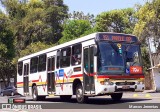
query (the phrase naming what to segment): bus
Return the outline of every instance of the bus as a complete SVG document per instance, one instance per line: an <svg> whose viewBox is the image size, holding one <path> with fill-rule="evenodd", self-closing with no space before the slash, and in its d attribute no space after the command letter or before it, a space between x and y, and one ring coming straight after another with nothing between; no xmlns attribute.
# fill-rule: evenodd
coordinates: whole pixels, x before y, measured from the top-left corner
<svg viewBox="0 0 160 112"><path fill-rule="evenodd" d="M141 56L140 43L137 37L133 35L125 34L121 33L102 32L98 32L70 41L60 45L55 46L27 56L23 57L18 60L17 68L17 91L24 96L28 95L32 96L33 100L42 100L46 98L46 96L59 96L63 100L70 100L74 94L78 103L83 103L87 101L88 97L91 97L105 95L110 95L113 100L120 100L124 92L133 92L140 91L140 92L144 90L144 77L142 65L142 60Z"/></svg>

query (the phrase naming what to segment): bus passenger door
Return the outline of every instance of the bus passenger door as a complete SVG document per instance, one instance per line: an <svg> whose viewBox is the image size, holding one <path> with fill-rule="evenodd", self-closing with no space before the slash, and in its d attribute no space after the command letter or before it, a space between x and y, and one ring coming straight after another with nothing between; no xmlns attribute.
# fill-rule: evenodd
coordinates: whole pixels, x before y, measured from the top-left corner
<svg viewBox="0 0 160 112"><path fill-rule="evenodd" d="M25 64L24 65L24 73L23 77L24 75L23 79L23 83L24 85L23 86L24 94L28 94L29 92L29 64L27 63Z"/></svg>
<svg viewBox="0 0 160 112"><path fill-rule="evenodd" d="M55 91L55 72L54 74L55 66L55 56L51 56L53 57L48 57L47 71L47 86L48 94L53 94Z"/></svg>
<svg viewBox="0 0 160 112"><path fill-rule="evenodd" d="M94 76L94 46L87 46L89 47L84 47L83 49L84 51L83 56L84 54L83 59L83 72L84 86L84 94L93 94L95 93L95 89Z"/></svg>

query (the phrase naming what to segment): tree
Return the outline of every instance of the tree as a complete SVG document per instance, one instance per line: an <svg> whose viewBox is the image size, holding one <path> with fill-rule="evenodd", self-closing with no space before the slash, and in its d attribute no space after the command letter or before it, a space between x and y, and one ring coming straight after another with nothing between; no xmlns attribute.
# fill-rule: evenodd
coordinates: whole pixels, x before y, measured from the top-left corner
<svg viewBox="0 0 160 112"><path fill-rule="evenodd" d="M160 30L160 0L153 0L150 2L148 2L137 11L136 15L138 19L138 21L135 26L134 30L134 34L138 36L142 42L143 41L146 42L146 39L152 38L154 42L154 46L159 50L158 48L160 48L159 45L160 47L160 40L159 42L160 32L159 34Z"/></svg>
<svg viewBox="0 0 160 112"><path fill-rule="evenodd" d="M14 42L13 35L13 34L10 28L8 27L10 22L8 17L6 16L1 12L0 13L0 79L1 79L5 82L5 86L7 86L9 82L9 80L6 81L6 79L10 79L8 78L15 76L16 69L15 68L14 64L12 62L13 57L15 56L14 51L15 51L13 43Z"/></svg>
<svg viewBox="0 0 160 112"><path fill-rule="evenodd" d="M37 43L32 43L28 46L25 48L27 49L21 50L20 54L20 58L21 57L28 55L32 53L36 53L37 52L48 48L54 45L46 45L45 43L39 42L35 42Z"/></svg>
<svg viewBox="0 0 160 112"><path fill-rule="evenodd" d="M10 27L12 28L15 40L15 44L17 52L16 54L19 55L20 51L23 50L29 45L34 42L44 42L47 44L52 44L57 42L62 36L61 31L62 33L62 25L63 21L67 16L68 7L67 6L63 4L63 0L29 0L27 3L26 0L1 0L3 4L6 8L6 11L11 21Z"/></svg>
<svg viewBox="0 0 160 112"><path fill-rule="evenodd" d="M95 20L94 15L89 13L86 15L81 11L82 12L77 11L73 11L73 13L70 13L68 14L70 19L77 20L88 20L91 24L93 27L95 24Z"/></svg>
<svg viewBox="0 0 160 112"><path fill-rule="evenodd" d="M136 18L134 16L135 11L131 8L126 8L128 9L114 10L110 11L101 13L101 14L96 17L96 23L95 27L97 31L104 32L110 32L125 33L132 33L135 23Z"/></svg>
<svg viewBox="0 0 160 112"><path fill-rule="evenodd" d="M148 74L148 68L150 68L150 61L149 56L149 52L146 46L144 44L141 48L142 60L143 68L145 75Z"/></svg>
<svg viewBox="0 0 160 112"><path fill-rule="evenodd" d="M87 20L67 20L64 24L63 29L64 27L64 31L62 32L63 36L60 40L59 42L62 43L75 39L80 37L91 33L94 32L94 31L91 26L90 22Z"/></svg>
<svg viewBox="0 0 160 112"><path fill-rule="evenodd" d="M45 41L49 41L53 43L59 42L58 41L62 36L62 34L61 34L63 30L62 23L63 25L64 19L68 18L68 6L66 6L63 2L63 0L42 0L44 3L45 14L44 17L45 21L51 29L52 31L52 35Z"/></svg>

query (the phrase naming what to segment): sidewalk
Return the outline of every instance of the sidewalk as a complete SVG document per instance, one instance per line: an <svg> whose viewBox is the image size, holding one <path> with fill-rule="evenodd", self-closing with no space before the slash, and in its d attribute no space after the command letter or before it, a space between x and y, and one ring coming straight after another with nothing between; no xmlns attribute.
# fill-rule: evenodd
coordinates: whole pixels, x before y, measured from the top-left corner
<svg viewBox="0 0 160 112"><path fill-rule="evenodd" d="M160 93L160 91L150 90L144 90L143 94L144 93Z"/></svg>

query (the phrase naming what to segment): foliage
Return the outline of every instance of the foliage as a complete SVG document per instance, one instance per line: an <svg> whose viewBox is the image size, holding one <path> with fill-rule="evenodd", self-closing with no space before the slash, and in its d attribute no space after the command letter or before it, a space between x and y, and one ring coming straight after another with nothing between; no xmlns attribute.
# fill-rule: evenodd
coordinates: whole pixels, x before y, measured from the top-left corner
<svg viewBox="0 0 160 112"><path fill-rule="evenodd" d="M55 43L61 38L62 26L63 21L67 16L68 7L64 4L63 5L63 0L31 0L27 2L23 2L26 0L20 0L22 1L16 0L5 0L2 2L5 7L11 21L10 27L11 27L14 34L15 41L15 45L17 52L18 53L15 54L20 55L19 52L24 49L29 45L34 42L39 42L37 41L44 42L47 44L50 44Z"/></svg>
<svg viewBox="0 0 160 112"><path fill-rule="evenodd" d="M143 46L141 47L142 61L143 66L144 74L148 74L148 70L150 67L150 62L149 55L147 47Z"/></svg>
<svg viewBox="0 0 160 112"><path fill-rule="evenodd" d="M62 32L63 36L59 42L62 43L75 39L88 34L92 32L93 32L93 30L89 21L87 20L67 20L64 24L64 31Z"/></svg>
<svg viewBox="0 0 160 112"><path fill-rule="evenodd" d="M15 55L15 53L14 55L15 51L13 43L14 42L13 38L13 34L11 30L8 26L9 26L9 18L2 13L0 13L0 80L1 78L4 82L7 77L8 80L8 77L12 77L13 76L15 72L14 69L15 71L14 67L16 67L12 64L12 60ZM6 85L10 82L8 81L6 81L5 84Z"/></svg>
<svg viewBox="0 0 160 112"><path fill-rule="evenodd" d="M145 4L144 6L139 9L139 10L136 14L136 15L138 19L138 21L135 26L134 30L134 34L138 36L141 40L146 39L143 37L149 36L149 32L150 32L148 28L149 27L146 27L147 24L152 21L152 20L155 16L155 11L154 10L150 8L150 4ZM148 10L149 9L151 10Z"/></svg>
<svg viewBox="0 0 160 112"><path fill-rule="evenodd" d="M70 19L73 20L88 20L91 24L93 27L95 24L95 20L94 15L89 13L86 15L81 11L82 12L77 11L73 11L73 13L70 13L68 14Z"/></svg>
<svg viewBox="0 0 160 112"><path fill-rule="evenodd" d="M64 18L65 20L68 16L68 6L66 6L63 2L63 0L42 0L44 3L44 7L45 11L44 14L45 14L43 18L45 17L45 21L47 25L51 28L52 33L50 37L51 38L46 39L46 41L54 43L58 42L58 41L62 36L61 32L63 31L62 25L64 21Z"/></svg>
<svg viewBox="0 0 160 112"><path fill-rule="evenodd" d="M53 45L46 45L45 43L39 42L35 42L37 43L32 43L28 46L25 48L27 49L21 50L20 54L20 58L21 57L34 53L35 53L42 50L46 49L52 46Z"/></svg>
<svg viewBox="0 0 160 112"><path fill-rule="evenodd" d="M156 48L160 48L159 46L160 44L159 38L160 36L160 32L159 34L160 30L160 0L153 0L150 2L148 2L137 11L136 15L138 19L138 21L135 26L134 30L134 34L138 36L141 39L139 40L145 41L147 37L148 38L153 38L154 42Z"/></svg>
<svg viewBox="0 0 160 112"><path fill-rule="evenodd" d="M126 8L128 9L113 10L106 12L101 13L101 14L96 17L96 26L95 26L97 31L104 32L111 32L126 33L132 33L132 31L134 27L135 23L135 19L136 19L134 16L135 11L131 8Z"/></svg>

